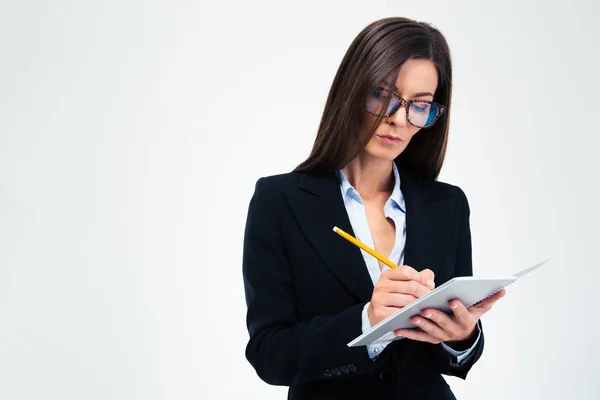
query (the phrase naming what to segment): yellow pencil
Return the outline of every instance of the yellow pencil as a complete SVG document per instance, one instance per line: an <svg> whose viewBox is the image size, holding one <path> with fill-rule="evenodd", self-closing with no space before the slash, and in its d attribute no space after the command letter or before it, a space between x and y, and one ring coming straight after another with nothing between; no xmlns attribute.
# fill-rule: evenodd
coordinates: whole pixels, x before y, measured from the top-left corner
<svg viewBox="0 0 600 400"><path fill-rule="evenodd" d="M373 249L372 249L352 236L341 229L337 227L333 227L333 231L337 233L345 239L362 249L376 258L380 261L385 264L391 268L396 268L399 266L396 264Z"/></svg>

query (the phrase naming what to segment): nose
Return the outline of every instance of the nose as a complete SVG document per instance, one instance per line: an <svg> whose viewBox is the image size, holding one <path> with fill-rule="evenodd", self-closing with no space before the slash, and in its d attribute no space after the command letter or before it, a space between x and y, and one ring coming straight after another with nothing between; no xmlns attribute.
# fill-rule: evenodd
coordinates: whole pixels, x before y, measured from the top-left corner
<svg viewBox="0 0 600 400"><path fill-rule="evenodd" d="M406 108L407 104L401 103L396 111L392 115L388 117L388 123L404 128L407 124L407 117Z"/></svg>

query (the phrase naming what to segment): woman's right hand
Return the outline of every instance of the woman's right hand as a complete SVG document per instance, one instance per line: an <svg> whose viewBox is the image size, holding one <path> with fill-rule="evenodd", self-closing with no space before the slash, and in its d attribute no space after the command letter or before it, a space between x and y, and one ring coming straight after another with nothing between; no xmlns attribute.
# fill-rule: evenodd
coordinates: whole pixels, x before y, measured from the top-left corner
<svg viewBox="0 0 600 400"><path fill-rule="evenodd" d="M431 291L435 287L434 280L434 275L432 271L428 269L419 272L409 266L404 265L397 268L390 269L383 272L374 288L370 303L367 311L370 325L373 326L413 301Z"/></svg>

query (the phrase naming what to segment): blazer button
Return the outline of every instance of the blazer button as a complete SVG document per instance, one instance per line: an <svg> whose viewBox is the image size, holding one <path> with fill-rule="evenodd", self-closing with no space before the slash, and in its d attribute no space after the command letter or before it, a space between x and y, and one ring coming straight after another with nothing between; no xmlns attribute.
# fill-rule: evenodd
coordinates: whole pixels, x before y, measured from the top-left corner
<svg viewBox="0 0 600 400"><path fill-rule="evenodd" d="M354 364L350 364L346 367L350 370L349 371L353 373L357 371L357 369L355 365Z"/></svg>
<svg viewBox="0 0 600 400"><path fill-rule="evenodd" d="M383 369L380 374L380 378L382 381L390 383L395 381L396 376L393 370L389 369Z"/></svg>
<svg viewBox="0 0 600 400"><path fill-rule="evenodd" d="M324 376L329 378L330 377L332 376L331 372L328 370L326 370L323 374Z"/></svg>
<svg viewBox="0 0 600 400"><path fill-rule="evenodd" d="M335 368L331 370L332 373L337 376L340 376L341 374L340 370L336 368Z"/></svg>
<svg viewBox="0 0 600 400"><path fill-rule="evenodd" d="M345 374L348 374L349 372L349 370L347 366L341 366L340 369L341 372Z"/></svg>

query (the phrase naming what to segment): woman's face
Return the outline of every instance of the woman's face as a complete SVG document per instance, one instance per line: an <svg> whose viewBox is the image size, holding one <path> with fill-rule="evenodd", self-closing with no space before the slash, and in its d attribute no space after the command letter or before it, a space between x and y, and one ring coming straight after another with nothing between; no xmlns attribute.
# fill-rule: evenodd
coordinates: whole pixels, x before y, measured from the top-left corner
<svg viewBox="0 0 600 400"><path fill-rule="evenodd" d="M383 119L365 148L364 153L374 158L382 160L393 160L404 151L413 136L418 133L421 128L416 127L407 121L406 105L404 104L392 115ZM438 77L435 65L430 60L416 59L406 60L400 69L395 82L396 94L405 100L424 100L433 101L433 96L437 87ZM411 122L418 124L419 114L422 110L416 105L411 110ZM379 96L384 99L387 92L372 94L368 101L377 102ZM369 114L367 123L372 125L375 117Z"/></svg>

